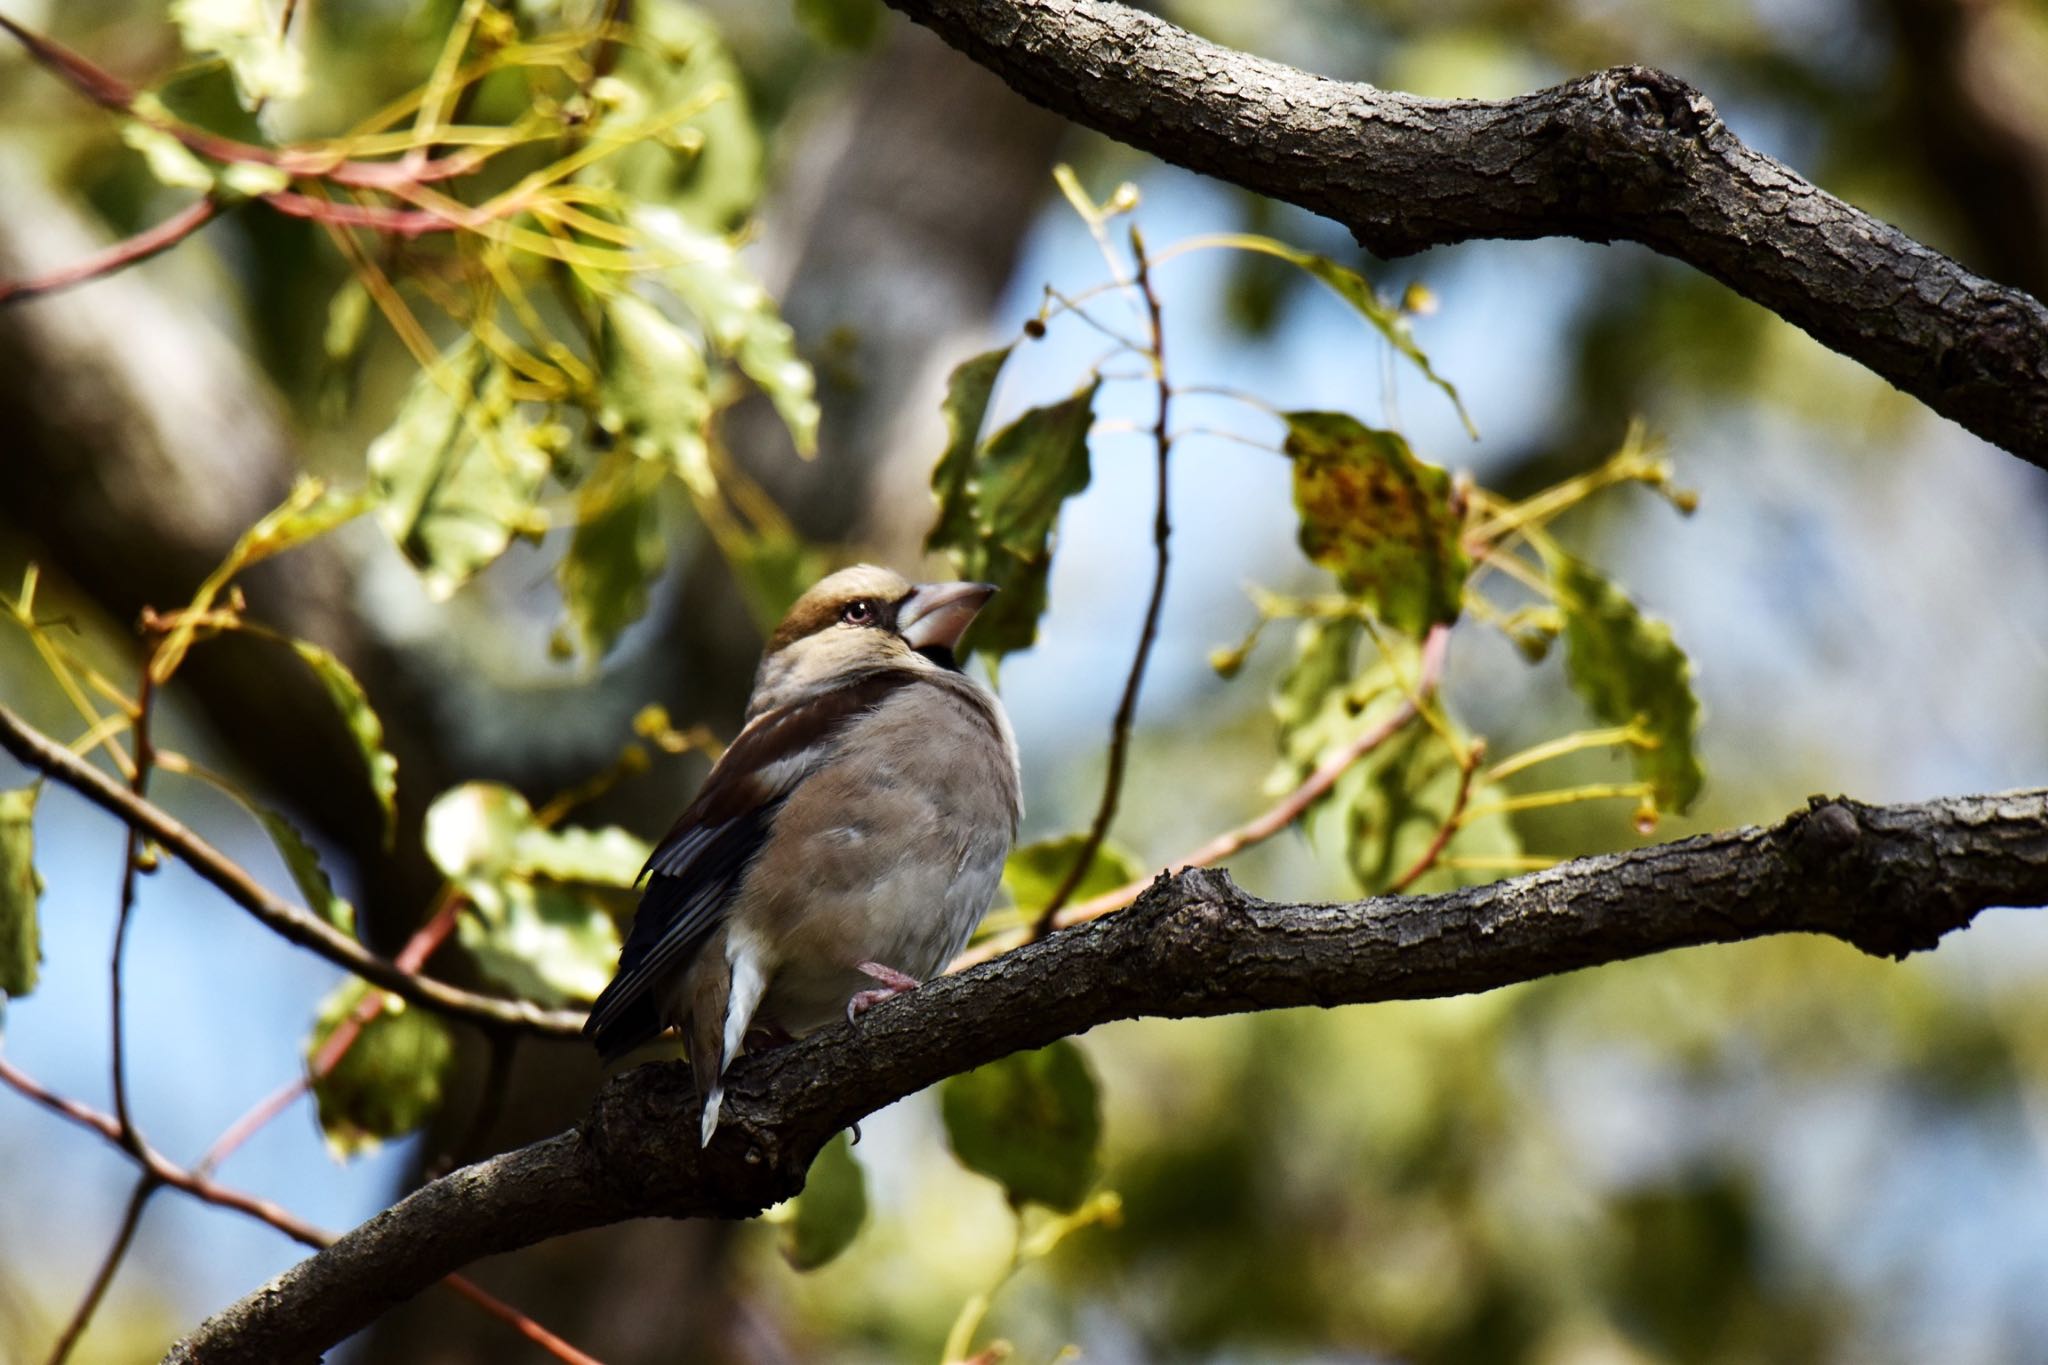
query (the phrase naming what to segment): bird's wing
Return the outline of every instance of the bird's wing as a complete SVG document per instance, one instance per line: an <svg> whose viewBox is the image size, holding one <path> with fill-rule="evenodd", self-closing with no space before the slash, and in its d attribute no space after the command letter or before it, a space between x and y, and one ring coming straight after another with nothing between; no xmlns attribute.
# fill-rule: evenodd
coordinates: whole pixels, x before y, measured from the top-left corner
<svg viewBox="0 0 2048 1365"><path fill-rule="evenodd" d="M768 841L776 812L798 785L830 759L839 730L899 687L917 681L914 674L890 672L870 675L807 700L762 714L749 724L722 755L699 792L642 869L647 885L622 951L618 973L594 1004L585 1031L608 1058L630 1050L662 1030L655 989L684 964L726 915L750 863Z"/></svg>

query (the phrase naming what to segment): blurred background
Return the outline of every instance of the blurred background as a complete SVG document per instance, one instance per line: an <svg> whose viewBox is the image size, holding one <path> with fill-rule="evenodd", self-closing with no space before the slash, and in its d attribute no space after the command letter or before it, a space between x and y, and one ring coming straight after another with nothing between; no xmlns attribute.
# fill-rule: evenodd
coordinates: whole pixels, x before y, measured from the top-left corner
<svg viewBox="0 0 2048 1365"><path fill-rule="evenodd" d="M1400 422L1422 454L1514 495L1598 464L1639 416L1665 441L1698 514L1625 490L1578 513L1561 533L1670 623L1699 670L1707 796L1654 837L1778 818L1816 791L1895 801L2037 784L2048 770L2048 481L1692 271L1628 245L1476 243L1387 264L1361 257L1333 225L1163 166L1062 124L875 3L713 0L762 134L764 192L749 253L819 372L823 453L805 464L763 403L733 413L730 444L808 539L838 555L919 564L946 371L1104 269L1049 173L1067 159L1098 194L1133 180L1148 241L1250 227L1355 264L1388 293L1421 281L1438 303L1416 334L1475 415L1478 441L1332 297L1256 259L1197 252L1159 270L1175 376ZM1892 966L1818 939L1693 950L1463 1000L1099 1029L1082 1043L1105 1087L1106 1174L1124 1220L1079 1232L1001 1289L987 1323L1030 1363L1077 1345L1086 1361L2014 1362L2048 1357L2048 926L1996 911L1931 954ZM139 609L177 603L302 469L354 481L414 368L387 335L367 348L352 401L333 404L321 333L347 268L312 225L244 211L139 269L0 312L0 584L41 563L46 608L75 618L90 656L126 676ZM2048 7L2037 0L1274 0L1168 0L1155 8L1211 39L1331 75L1439 96L1506 96L1624 60L1665 67L1706 89L1739 136L1982 274L2048 295ZM542 799L608 765L646 702L730 735L760 640L719 556L678 506L664 523L678 550L648 615L595 670L550 657L559 537L518 547L450 603L434 603L378 529L361 523L250 577L253 610L339 652L365 681L400 761L404 820L454 781L494 777ZM946 1162L934 1105L918 1096L875 1118L861 1147L875 1214L848 1256L799 1276L762 1226L639 1224L584 1234L478 1267L478 1280L607 1361L933 1361L960 1305L1002 1273L1013 1231L997 1187ZM1267 694L1287 650L1271 640L1228 682L1205 662L1253 621L1244 585L1315 591L1277 457L1199 433L1175 450L1176 565L1116 838L1155 864L1260 810L1274 743ZM299 1067L314 1006L337 978L170 864L143 884L127 994L137 1118L157 1146L184 1160ZM1085 827L1149 573L1150 447L1111 429L1095 440L1093 485L1065 511L1041 641L1000 673L1025 756L1029 838ZM349 741L318 692L230 642L196 653L159 719L164 740L246 780L301 818L388 952L419 922L436 881L415 846L385 858ZM34 274L157 220L176 203L93 111L9 47L0 54L0 278ZM112 1237L131 1178L120 1157L11 1095L0 1095L0 1359L40 1359ZM340 1165L302 1103L233 1158L222 1176L336 1230L379 1210L453 1144L474 1157L571 1123L601 1076L581 1047L524 1044L499 1122L469 1133L483 1049L466 1040L465 1075L436 1130ZM4 1016L7 1057L64 1094L107 1105L107 973L122 840L116 824L56 789L40 807L45 977ZM269 1228L165 1194L77 1359L136 1361L303 1254ZM293 132L326 127L424 79L454 6L328 1L298 20L321 84L289 112ZM1448 688L1497 753L1588 723L1558 676L1483 630L1458 632ZM6 0L8 14L139 78L183 60L158 3ZM368 1332L347 1359L452 1362L544 1358L449 1295L427 1295ZM1291 832L1232 865L1241 884L1275 899L1353 895L1339 854ZM1059 325L1003 381L996 417L1071 390L1101 340ZM262 835L196 784L162 779L160 799L289 894L285 872ZM1622 802L1533 814L1519 827L1530 850L1566 856L1635 842ZM593 817L657 836L702 770L662 763L608 795ZM19 634L0 634L0 698L50 729L68 714ZM1274 439L1254 413L1188 398L1179 420ZM1147 419L1145 386L1112 384L1103 417Z"/></svg>

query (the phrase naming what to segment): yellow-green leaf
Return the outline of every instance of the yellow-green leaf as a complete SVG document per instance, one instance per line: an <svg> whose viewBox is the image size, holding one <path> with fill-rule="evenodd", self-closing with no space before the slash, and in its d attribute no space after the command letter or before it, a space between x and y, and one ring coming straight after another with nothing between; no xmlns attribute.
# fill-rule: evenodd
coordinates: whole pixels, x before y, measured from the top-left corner
<svg viewBox="0 0 2048 1365"><path fill-rule="evenodd" d="M576 528L556 572L565 607L588 657L594 661L608 652L621 633L645 613L653 585L668 556L657 495L663 475L660 466L638 458L630 451L615 449L604 456L578 492Z"/></svg>
<svg viewBox="0 0 2048 1365"><path fill-rule="evenodd" d="M409 1008L397 997L383 996L383 1008L362 1027L360 1034L328 1074L312 1080L319 1121L330 1152L340 1161L376 1149L382 1142L422 1127L439 1107L454 1051L447 1027L427 1010ZM304 1051L310 1064L374 988L351 976L323 1001Z"/></svg>
<svg viewBox="0 0 2048 1365"><path fill-rule="evenodd" d="M782 1253L793 1268L802 1272L818 1268L838 1257L852 1242L866 1220L867 1206L864 1172L852 1152L847 1136L841 1133L828 1142L813 1161L801 1193L796 1198L782 1232Z"/></svg>
<svg viewBox="0 0 2048 1365"><path fill-rule="evenodd" d="M1476 439L1477 431L1454 386L1435 372L1428 358L1414 340L1409 321L1399 306L1382 298L1363 276L1330 260L1267 237L1250 234L1231 234L1209 240L1216 244L1264 254L1290 263L1328 287L1373 327L1451 401L1468 433Z"/></svg>
<svg viewBox="0 0 2048 1365"><path fill-rule="evenodd" d="M132 120L122 127L123 142L142 155L153 177L166 186L211 192L215 187L215 170L196 156L171 134L151 125Z"/></svg>
<svg viewBox="0 0 2048 1365"><path fill-rule="evenodd" d="M357 932L356 912L353 904L336 891L316 850L286 817L270 807L252 801L246 803L266 829L309 908L342 932L353 938Z"/></svg>
<svg viewBox="0 0 2048 1365"><path fill-rule="evenodd" d="M34 865L33 814L39 787L33 786L0 792L0 1000L30 994L37 982L41 957L37 904L44 885Z"/></svg>
<svg viewBox="0 0 2048 1365"><path fill-rule="evenodd" d="M309 642L294 640L291 647L313 670L338 709L363 758L371 790L384 816L384 839L388 845L395 829L397 760L384 746L384 728L362 687L349 669L331 651Z"/></svg>
<svg viewBox="0 0 2048 1365"><path fill-rule="evenodd" d="M932 487L938 506L937 521L927 540L927 548L946 548L968 544L974 538L976 457L980 434L997 379L1013 347L1008 346L977 355L956 366L950 374L942 408L948 431L948 444L933 472Z"/></svg>
<svg viewBox="0 0 2048 1365"><path fill-rule="evenodd" d="M173 0L168 12L189 51L200 55L219 54L227 63L245 109L265 100L293 98L303 92L306 81L305 61L299 50L291 45L280 21L282 16L260 0Z"/></svg>
<svg viewBox="0 0 2048 1365"><path fill-rule="evenodd" d="M599 426L634 455L668 462L693 490L701 494L714 488L705 433L713 412L705 358L694 340L645 299L625 290L604 299L604 345L595 416Z"/></svg>
<svg viewBox="0 0 2048 1365"><path fill-rule="evenodd" d="M1692 665L1665 622L1644 616L1634 603L1601 572L1552 546L1540 543L1564 627L1567 678L1595 715L1610 725L1638 725L1647 741L1629 748L1636 775L1651 786L1651 800L1660 812L1683 812L1692 804L1703 782L1703 771L1695 749L1700 707L1692 688Z"/></svg>
<svg viewBox="0 0 2048 1365"><path fill-rule="evenodd" d="M668 258L657 278L700 321L715 350L732 360L769 397L789 431L799 453L807 457L815 453L820 418L812 369L797 355L794 332L778 313L773 298L742 262L735 247L724 238L691 226L673 211L648 208L635 212L632 219Z"/></svg>
<svg viewBox="0 0 2048 1365"><path fill-rule="evenodd" d="M507 372L467 336L442 355L435 366L418 374L392 425L369 447L368 464L383 523L418 569L430 594L442 599L503 552L515 534L537 535L546 526L534 503L551 462L511 397Z"/></svg>
<svg viewBox="0 0 2048 1365"><path fill-rule="evenodd" d="M1081 1048L1067 1039L1035 1052L1019 1053L946 1081L941 1088L941 1108L951 1148L964 1165L1001 1183L1013 1205L1035 1202L1067 1213L1079 1207L1098 1175L1101 1117L1097 1084Z"/></svg>
<svg viewBox="0 0 2048 1365"><path fill-rule="evenodd" d="M1285 448L1293 462L1295 503L1301 519L1299 538L1303 551L1314 562L1334 573L1345 592L1367 600L1381 621L1416 637L1433 625L1456 620L1471 565L1460 541L1461 523L1447 472L1416 457L1400 434L1369 428L1345 413L1297 412L1284 415L1289 428Z"/></svg>
<svg viewBox="0 0 2048 1365"><path fill-rule="evenodd" d="M998 655L1031 646L1046 603L1054 527L1066 499L1084 489L1090 481L1088 438L1099 380L1092 380L1071 398L1027 411L984 443L964 478L954 471L957 487L952 505L943 507L927 549L947 550L964 578L993 583L1001 590L980 614L963 642L964 649Z"/></svg>
<svg viewBox="0 0 2048 1365"><path fill-rule="evenodd" d="M1015 906L1028 915L1043 909L1068 874L1086 841L1085 834L1070 834L1021 846L1013 850L1005 862L1002 883ZM1088 868L1070 895L1070 904L1129 885L1144 874L1135 857L1106 841L1095 851Z"/></svg>

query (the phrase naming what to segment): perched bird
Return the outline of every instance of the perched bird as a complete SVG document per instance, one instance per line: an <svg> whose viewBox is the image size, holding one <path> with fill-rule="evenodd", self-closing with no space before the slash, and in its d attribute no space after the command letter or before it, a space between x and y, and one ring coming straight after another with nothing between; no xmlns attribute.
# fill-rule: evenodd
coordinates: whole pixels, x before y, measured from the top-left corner
<svg viewBox="0 0 2048 1365"><path fill-rule="evenodd" d="M677 1026L687 1038L695 1084L703 1101L702 1140L707 1146L717 1124L725 1074L750 1032L796 1038L921 983L958 955L995 894L1021 812L1020 770L1014 738L999 701L958 669L954 647L994 588L966 581L914 585L887 569L862 564L830 575L803 594L768 641L742 729L642 871L647 883L614 979L594 1004L585 1031L608 1061Z"/></svg>

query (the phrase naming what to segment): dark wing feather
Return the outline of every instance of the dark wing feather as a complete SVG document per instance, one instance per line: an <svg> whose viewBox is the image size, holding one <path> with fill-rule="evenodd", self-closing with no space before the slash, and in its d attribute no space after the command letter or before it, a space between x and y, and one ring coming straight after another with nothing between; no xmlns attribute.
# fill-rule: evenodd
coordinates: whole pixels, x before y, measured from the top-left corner
<svg viewBox="0 0 2048 1365"><path fill-rule="evenodd" d="M680 971L723 920L752 861L767 843L776 811L801 782L826 761L839 728L901 686L916 681L915 674L892 672L871 675L802 703L764 713L746 727L714 767L701 790L642 868L648 884L621 952L619 972L594 1004L584 1032L610 1060L659 1035L666 1022L659 1016L658 989L673 972Z"/></svg>

